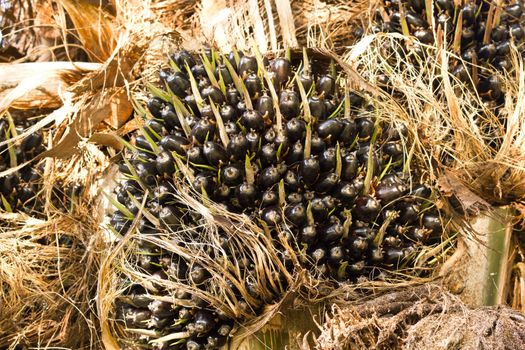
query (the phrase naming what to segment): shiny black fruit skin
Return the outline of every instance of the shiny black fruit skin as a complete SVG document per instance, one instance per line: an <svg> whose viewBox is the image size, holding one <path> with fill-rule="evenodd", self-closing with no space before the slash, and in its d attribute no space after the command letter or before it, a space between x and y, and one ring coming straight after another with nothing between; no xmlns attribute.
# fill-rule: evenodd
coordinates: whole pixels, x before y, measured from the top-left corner
<svg viewBox="0 0 525 350"><path fill-rule="evenodd" d="M330 173L325 175L321 175L321 179L317 182L315 186L315 190L320 193L328 193L332 191L339 183L339 178L336 174L332 173Z"/></svg>
<svg viewBox="0 0 525 350"><path fill-rule="evenodd" d="M357 126L358 134L360 138L364 139L368 138L372 136L375 128L373 120L369 118L358 118L356 122Z"/></svg>
<svg viewBox="0 0 525 350"><path fill-rule="evenodd" d="M280 181L281 176L278 170L275 166L271 165L263 170L259 176L258 178L259 186L260 188L264 189L269 188L276 184Z"/></svg>
<svg viewBox="0 0 525 350"><path fill-rule="evenodd" d="M337 152L335 148L334 147L330 147L324 151L319 155L319 161L322 172L323 171L327 172L332 170L335 169L336 165L337 157Z"/></svg>
<svg viewBox="0 0 525 350"><path fill-rule="evenodd" d="M262 91L262 84L260 79L256 74L252 73L248 75L244 81L244 83L249 94L250 98L255 99L253 98L257 98L261 95Z"/></svg>
<svg viewBox="0 0 525 350"><path fill-rule="evenodd" d="M256 73L258 68L257 61L255 57L249 56L242 56L240 59L238 68L238 72L241 77L245 74L252 73Z"/></svg>
<svg viewBox="0 0 525 350"><path fill-rule="evenodd" d="M356 199L355 207L352 211L356 218L356 219L367 222L375 220L379 213L381 206L378 200L372 197L368 196L361 196Z"/></svg>
<svg viewBox="0 0 525 350"><path fill-rule="evenodd" d="M317 240L317 231L315 227L316 226L305 226L301 229L300 234L300 242L306 244L310 245L314 244Z"/></svg>
<svg viewBox="0 0 525 350"><path fill-rule="evenodd" d="M291 141L294 141L303 140L305 136L306 129L306 125L304 121L300 119L296 118L294 118L289 120L286 124L286 129L288 136Z"/></svg>
<svg viewBox="0 0 525 350"><path fill-rule="evenodd" d="M202 98L207 102L212 101L216 104L222 104L225 100L225 98L221 91L221 90L214 86L209 85L203 89L202 88L201 94Z"/></svg>
<svg viewBox="0 0 525 350"><path fill-rule="evenodd" d="M222 78L224 83L227 87L233 83L233 80L230 73L225 64L221 64L219 65L218 65L215 71L215 75L218 81L222 76Z"/></svg>
<svg viewBox="0 0 525 350"><path fill-rule="evenodd" d="M200 143L202 144L208 139L212 138L215 133L216 127L214 122L207 118L203 118L198 121L193 127L191 131L191 135Z"/></svg>
<svg viewBox="0 0 525 350"><path fill-rule="evenodd" d="M186 138L173 135L167 135L169 136L165 136L160 142L160 146L161 145L163 149L169 152L175 152L180 155L185 155L186 153L187 148L189 147L190 143Z"/></svg>
<svg viewBox="0 0 525 350"><path fill-rule="evenodd" d="M438 235L436 234L441 234L443 230L441 219L437 213L427 213L423 215L422 220L421 220L424 227L432 231L433 234Z"/></svg>
<svg viewBox="0 0 525 350"><path fill-rule="evenodd" d="M244 173L244 169L242 165L240 164L231 164L221 169L221 181L225 183L226 185L231 186L235 186L240 184L243 180Z"/></svg>
<svg viewBox="0 0 525 350"><path fill-rule="evenodd" d="M294 91L289 90L285 90L281 92L279 100L279 107L281 112L285 117L290 119L298 116L299 114L300 101L298 93Z"/></svg>
<svg viewBox="0 0 525 350"><path fill-rule="evenodd" d="M279 85L282 85L287 82L289 78L290 78L292 73L291 70L291 64L289 60L285 58L277 58L271 62L270 69L275 75L276 78Z"/></svg>
<svg viewBox="0 0 525 350"><path fill-rule="evenodd" d="M383 205L386 205L393 201L397 199L401 199L401 197L405 194L406 190L405 186L401 185L402 184L396 185L388 185L380 183L376 188L375 193L375 197L380 200Z"/></svg>
<svg viewBox="0 0 525 350"><path fill-rule="evenodd" d="M228 159L228 155L222 146L215 142L211 141L206 141L203 146L203 153L209 164L215 166L225 163Z"/></svg>
<svg viewBox="0 0 525 350"><path fill-rule="evenodd" d="M313 78L311 74L307 74L306 72L302 71L299 75L299 80L301 83L306 93L308 93L310 90L313 84Z"/></svg>
<svg viewBox="0 0 525 350"><path fill-rule="evenodd" d="M343 235L344 231L343 225L339 223L336 223L324 228L323 232L320 237L320 240L331 243L336 241L340 239Z"/></svg>
<svg viewBox="0 0 525 350"><path fill-rule="evenodd" d="M253 184L243 183L236 188L235 194L237 199L242 207L250 208L254 206L257 198L258 190Z"/></svg>
<svg viewBox="0 0 525 350"><path fill-rule="evenodd" d="M208 194L214 193L213 192L217 182L215 176L216 175L212 172L202 172L198 174L197 174L194 179L192 184L195 189L200 193L200 192L204 191Z"/></svg>
<svg viewBox="0 0 525 350"><path fill-rule="evenodd" d="M257 110L262 116L266 118L273 119L275 112L273 106L273 102L272 98L265 93L258 99L257 106Z"/></svg>
<svg viewBox="0 0 525 350"><path fill-rule="evenodd" d="M332 76L328 75L322 75L324 76L320 77L316 85L317 87L317 92L319 95L328 96L332 96L335 91L335 84L336 86L335 80Z"/></svg>
<svg viewBox="0 0 525 350"><path fill-rule="evenodd" d="M170 154L166 152L163 152L158 155L156 159L155 164L158 174L162 175L163 176L168 176L172 175L175 171L175 165L173 160Z"/></svg>
<svg viewBox="0 0 525 350"><path fill-rule="evenodd" d="M220 110L219 112L223 122L236 121L238 117L237 110L232 106L228 104L227 104L220 106Z"/></svg>
<svg viewBox="0 0 525 350"><path fill-rule="evenodd" d="M186 76L180 72L175 72L166 78L166 83L171 91L176 95L181 98L182 98L186 95L186 91L190 88L190 83Z"/></svg>
<svg viewBox="0 0 525 350"><path fill-rule="evenodd" d="M161 118L161 112L165 105L165 102L161 99L157 97L152 97L146 104L146 106L150 113L156 118Z"/></svg>
<svg viewBox="0 0 525 350"><path fill-rule="evenodd" d="M305 224L306 218L306 208L304 204L300 203L286 208L285 211L285 218L290 222L296 226L301 226Z"/></svg>
<svg viewBox="0 0 525 350"><path fill-rule="evenodd" d="M316 96L311 96L309 99L309 107L311 115L315 118L320 119L326 119L327 117L327 109L325 103L324 105L324 100L323 100Z"/></svg>
<svg viewBox="0 0 525 350"><path fill-rule="evenodd" d="M319 154L325 150L326 148L326 143L316 132L312 134L311 141L311 153L314 154Z"/></svg>
<svg viewBox="0 0 525 350"><path fill-rule="evenodd" d="M356 177L358 170L359 165L355 152L354 152L347 154L342 160L342 168L341 179L345 181L350 181L354 179Z"/></svg>
<svg viewBox="0 0 525 350"><path fill-rule="evenodd" d="M170 57L177 65L181 70L185 70L184 69L187 64L189 68L192 68L196 63L195 59L193 57L188 51L184 50L180 50L172 54Z"/></svg>
<svg viewBox="0 0 525 350"><path fill-rule="evenodd" d="M230 141L227 146L227 151L230 157L237 160L244 160L245 156L250 148L250 145L245 135L241 134L237 134L230 138Z"/></svg>
<svg viewBox="0 0 525 350"><path fill-rule="evenodd" d="M277 207L272 206L270 207L266 207L266 208L262 210L261 216L262 220L266 222L266 224L271 225L269 226L274 226L280 223L282 220L281 212L280 211Z"/></svg>
<svg viewBox="0 0 525 350"><path fill-rule="evenodd" d="M303 182L307 185L312 185L316 182L319 177L321 168L318 160L314 157L310 157L302 161L299 168L299 173Z"/></svg>
<svg viewBox="0 0 525 350"><path fill-rule="evenodd" d="M262 116L258 111L254 110L246 110L241 117L241 121L242 125L248 129L254 130L258 132L262 132L264 129L264 121Z"/></svg>
<svg viewBox="0 0 525 350"><path fill-rule="evenodd" d="M339 119L333 118L320 123L318 127L317 132L320 137L324 139L329 139L332 141L338 140L344 128L344 125Z"/></svg>

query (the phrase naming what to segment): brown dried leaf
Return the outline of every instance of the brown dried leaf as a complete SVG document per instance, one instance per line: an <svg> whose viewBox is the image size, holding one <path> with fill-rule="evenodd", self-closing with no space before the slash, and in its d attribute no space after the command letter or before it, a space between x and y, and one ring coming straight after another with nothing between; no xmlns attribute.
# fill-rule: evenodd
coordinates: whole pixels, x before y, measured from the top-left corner
<svg viewBox="0 0 525 350"><path fill-rule="evenodd" d="M111 147L117 150L122 150L123 146L119 139L115 134L111 133L101 133L97 132L92 135L89 140L91 142L100 145Z"/></svg>
<svg viewBox="0 0 525 350"><path fill-rule="evenodd" d="M125 118L122 115L130 116L133 109L131 104L128 100L126 92L123 88L107 89L96 94L86 102L82 103L83 107L78 113L67 133L57 145L51 149L41 154L41 157L48 157L67 158L74 154L78 151L78 144L82 139L91 137L98 124L107 118Z"/></svg>
<svg viewBox="0 0 525 350"><path fill-rule="evenodd" d="M119 31L116 30L113 16L103 9L100 2L96 2L85 0L59 0L58 2L66 10L74 25L84 49L93 61L98 62L104 62L111 56L117 44L117 38Z"/></svg>
<svg viewBox="0 0 525 350"><path fill-rule="evenodd" d="M461 205L464 212L472 214L479 214L482 210L486 210L490 208L490 204L470 190L467 186L465 186L458 176L451 171L446 171L438 180L438 186L442 194L446 197L454 197Z"/></svg>

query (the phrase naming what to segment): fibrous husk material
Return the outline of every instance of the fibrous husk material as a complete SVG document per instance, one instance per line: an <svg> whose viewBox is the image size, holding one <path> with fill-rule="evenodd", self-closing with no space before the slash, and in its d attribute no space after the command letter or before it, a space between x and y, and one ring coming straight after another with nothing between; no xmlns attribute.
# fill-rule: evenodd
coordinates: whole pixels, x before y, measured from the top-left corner
<svg viewBox="0 0 525 350"><path fill-rule="evenodd" d="M311 0L292 2L292 8L297 29L296 34L299 45L303 46L320 48L332 50L339 53L345 52L356 40L353 30L359 28L364 28L368 27L380 2L376 0L356 0L350 1L336 0L332 1Z"/></svg>
<svg viewBox="0 0 525 350"><path fill-rule="evenodd" d="M38 214L38 218L19 212L0 212L0 348L14 349L17 345L29 347L44 348L60 346L75 349L99 349L99 335L95 301L100 254L104 251L105 244L98 226L101 213L96 212L100 190L97 182L101 171L105 167L103 154L92 145L87 150L65 161L53 159L44 159L44 169L38 193L43 203L33 214ZM71 188L76 189L72 195Z"/></svg>
<svg viewBox="0 0 525 350"><path fill-rule="evenodd" d="M32 219L21 214L2 214L2 227L0 234L0 348L13 348L18 345L42 348L57 346L66 346L77 349L96 347L97 340L96 318L93 312L93 299L96 286L96 278L97 262L94 254L89 253L91 249L98 250L96 238L93 234L97 228L63 215L54 219L44 220Z"/></svg>
<svg viewBox="0 0 525 350"><path fill-rule="evenodd" d="M438 350L453 349L525 349L525 315L504 306L488 307L472 309L463 304L457 296L452 295L436 284L424 284L374 297L362 303L354 303L350 305L334 305L324 324L320 326L321 332L315 341L315 349L320 350L353 349L434 349ZM304 345L302 349L309 349Z"/></svg>

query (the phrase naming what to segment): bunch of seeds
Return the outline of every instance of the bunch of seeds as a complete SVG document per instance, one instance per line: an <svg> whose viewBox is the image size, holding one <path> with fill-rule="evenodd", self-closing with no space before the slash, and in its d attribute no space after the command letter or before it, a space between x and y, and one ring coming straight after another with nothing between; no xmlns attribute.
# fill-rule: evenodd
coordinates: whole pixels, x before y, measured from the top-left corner
<svg viewBox="0 0 525 350"><path fill-rule="evenodd" d="M501 1L469 1L459 2L451 0L439 0L428 2L432 7L428 9L425 0L389 0L384 2L384 8L385 13L376 15L378 24L374 29L380 31L395 32L413 35L421 43L431 45L435 44L435 33L440 32L445 33L444 39L448 48L462 58L463 62L455 60L451 62L451 73L462 82L475 88L476 92L492 107L496 107L504 102L501 79L490 70L510 71L512 67L511 46L515 45L520 53L524 54L525 34L525 24L524 7L525 3L521 0ZM416 43L411 48L424 57L421 46Z"/></svg>
<svg viewBox="0 0 525 350"><path fill-rule="evenodd" d="M382 269L394 269L408 264L418 248L439 240L442 232L442 222L433 204L432 190L418 181L417 172L407 161L408 132L404 126L386 123L378 116L372 100L363 94L347 89L346 77L324 58L300 57L294 59L281 57L271 59L234 52L223 57L209 49L199 55L180 50L171 56L171 68L160 70L161 89L153 88L154 96L147 103L145 125L129 146L119 167L125 178L115 190L118 210L112 216L111 223L115 231L125 235L144 202L144 211L159 219L160 228L145 216L139 220L137 236L150 237L162 230L177 236L179 230L200 224L200 218L190 215L176 198L176 184L182 180L202 203L213 203L228 212L239 214L260 226L275 242L274 248L289 271L293 272L293 259L278 238L284 235L303 267L326 279L344 282L378 275ZM185 308L175 302L154 300L169 295L179 300L194 300L192 293L149 288L135 284L118 304L119 316L128 327L154 331L142 338L161 349L215 349L226 341L233 320L213 310L204 301ZM139 246L137 265L144 273L155 278L185 280L199 288L206 288L206 281L210 276L207 269L161 247L141 242ZM249 261L237 264L246 276L253 276L257 262ZM257 290L257 283L246 281L251 297L268 303ZM179 240L178 244L191 246L195 242ZM174 332L180 333L176 341L168 335ZM191 238L197 242L203 238L197 234ZM257 314L254 303L245 302ZM228 252L227 242L221 247ZM232 291L240 289L232 283ZM158 338L172 341L151 341Z"/></svg>
<svg viewBox="0 0 525 350"><path fill-rule="evenodd" d="M0 148L0 173L27 162L31 162L15 172L0 178L0 193L1 197L0 208L8 212L22 212L39 218L44 215L45 199L43 183L44 163L34 159L45 150L44 141L45 130L41 129L29 134L21 140L11 142L10 140L23 133L37 121L35 119L7 116L0 120L0 140L3 144ZM65 187L60 179L53 184L50 201L55 208L61 210L67 210L72 202L72 198L80 195L82 188L77 182Z"/></svg>
<svg viewBox="0 0 525 350"><path fill-rule="evenodd" d="M3 210L10 211L24 211L28 213L37 212L42 210L43 202L36 197L40 189L39 184L41 176L38 168L29 165L16 172L1 178L0 179L0 192L2 196L1 206ZM0 147L0 171L5 171L22 163L32 160L35 156L44 151L43 140L43 136L41 130L31 134L18 143L7 143ZM5 142L10 139L23 132L33 123L29 120L24 120L5 117L0 120L0 142Z"/></svg>

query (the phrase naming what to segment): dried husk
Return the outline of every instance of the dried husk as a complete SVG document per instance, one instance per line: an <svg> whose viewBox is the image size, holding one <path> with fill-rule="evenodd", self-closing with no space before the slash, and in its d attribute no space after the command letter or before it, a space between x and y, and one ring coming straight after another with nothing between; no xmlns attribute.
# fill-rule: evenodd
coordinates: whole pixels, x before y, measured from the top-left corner
<svg viewBox="0 0 525 350"><path fill-rule="evenodd" d="M2 214L2 231L0 235L0 272L2 309L0 307L0 327L2 331L0 338L0 347L13 348L17 345L43 348L55 346L67 346L73 348L96 348L98 343L97 320L93 311L93 299L96 289L97 265L96 256L89 251L101 249L97 241L96 225L63 215L54 219L43 221L19 215Z"/></svg>
<svg viewBox="0 0 525 350"><path fill-rule="evenodd" d="M471 349L485 348L490 349L521 349L525 341L525 315L507 307L486 307L475 309L469 308L457 297L444 290L439 284L425 284L392 291L382 295L372 297L368 300L342 305L334 304L327 316L326 322L320 326L321 333L315 338L315 344L311 349L415 349L448 349L452 348ZM301 349L304 350L311 348L303 341Z"/></svg>

